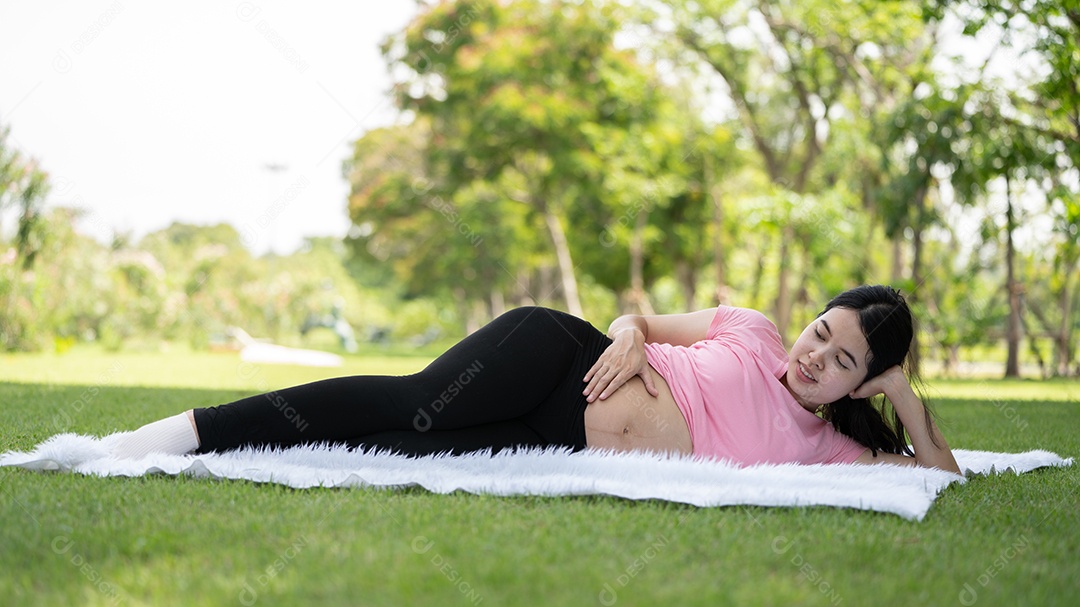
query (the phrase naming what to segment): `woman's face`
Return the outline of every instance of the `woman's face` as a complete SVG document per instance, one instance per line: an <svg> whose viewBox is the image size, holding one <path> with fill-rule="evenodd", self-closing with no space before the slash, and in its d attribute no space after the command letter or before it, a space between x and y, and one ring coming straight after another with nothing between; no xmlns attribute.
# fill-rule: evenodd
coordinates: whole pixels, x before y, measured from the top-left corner
<svg viewBox="0 0 1080 607"><path fill-rule="evenodd" d="M807 326L791 348L785 382L789 390L803 407L813 411L821 404L830 403L854 391L866 378L869 347L859 323L857 312L846 308L832 308Z"/></svg>

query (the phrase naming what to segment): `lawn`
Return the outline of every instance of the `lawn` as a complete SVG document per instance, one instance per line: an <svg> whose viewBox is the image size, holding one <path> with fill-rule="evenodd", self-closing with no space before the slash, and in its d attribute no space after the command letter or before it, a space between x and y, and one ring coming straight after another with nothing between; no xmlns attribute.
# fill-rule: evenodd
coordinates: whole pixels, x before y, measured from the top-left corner
<svg viewBox="0 0 1080 607"><path fill-rule="evenodd" d="M1080 466L974 480L947 488L921 523L892 515L837 508L700 508L655 501L638 502L606 497L547 498L428 494L422 490L290 489L273 485L164 476L122 479L0 469L0 602L13 605L659 605L926 605L1074 605L1080 570ZM351 357L343 370L241 364L235 355L184 352L112 354L78 348L63 355L8 355L0 358L0 399L6 412L0 450L27 449L56 432L106 434L193 407L225 402L247 394L338 374L413 372L429 359L403 356ZM930 381L928 388L950 444L957 448L1015 451L1044 448L1072 458L1080 454L1080 383L1009 381Z"/></svg>

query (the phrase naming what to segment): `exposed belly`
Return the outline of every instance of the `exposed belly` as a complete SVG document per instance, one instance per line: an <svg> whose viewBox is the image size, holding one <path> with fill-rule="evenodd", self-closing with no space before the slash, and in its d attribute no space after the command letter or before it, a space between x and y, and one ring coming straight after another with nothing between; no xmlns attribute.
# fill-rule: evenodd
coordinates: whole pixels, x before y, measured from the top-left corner
<svg viewBox="0 0 1080 607"><path fill-rule="evenodd" d="M655 397L649 394L642 379L636 376L627 382L606 399L593 401L585 410L586 446L611 449L619 451L644 450L692 454L692 441L686 421L678 407L668 385L662 376L650 366L649 371L660 396Z"/></svg>

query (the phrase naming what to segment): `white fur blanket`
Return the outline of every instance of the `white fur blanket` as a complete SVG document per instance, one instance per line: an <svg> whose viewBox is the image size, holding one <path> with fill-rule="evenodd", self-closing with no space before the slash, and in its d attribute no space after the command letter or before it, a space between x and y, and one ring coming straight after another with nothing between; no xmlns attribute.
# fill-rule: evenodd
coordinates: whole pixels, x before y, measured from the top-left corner
<svg viewBox="0 0 1080 607"><path fill-rule="evenodd" d="M152 454L140 460L119 460L108 456L109 448L121 433L100 438L69 433L53 436L28 453L11 451L0 456L0 466L15 466L38 471L55 470L102 476L138 476L157 473L246 480L281 484L296 488L370 486L386 487L419 486L438 494L460 490L477 494L547 496L601 494L633 499L658 499L704 507L744 504L764 506L839 506L893 513L905 518L921 520L938 494L952 482L967 482L965 477L934 469L893 465L759 465L743 468L722 461L647 453L618 453L595 450L535 449L491 454L413 458L385 453L349 451L345 448L316 445L277 449L246 449L217 454L184 456ZM967 475L1000 473L1010 469L1019 474L1044 466L1070 466L1074 460L1041 450L1017 453L953 450L957 462Z"/></svg>

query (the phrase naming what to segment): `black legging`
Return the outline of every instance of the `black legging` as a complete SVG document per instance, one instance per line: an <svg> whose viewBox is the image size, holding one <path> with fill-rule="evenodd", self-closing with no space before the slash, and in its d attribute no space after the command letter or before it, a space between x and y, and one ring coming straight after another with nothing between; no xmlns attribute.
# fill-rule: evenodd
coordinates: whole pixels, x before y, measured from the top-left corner
<svg viewBox="0 0 1080 607"><path fill-rule="evenodd" d="M587 405L582 378L612 340L585 321L558 310L531 306L510 310L458 343L417 373L405 376L355 376L329 379L249 397L216 407L193 409L201 442L200 453L233 449L246 445L279 447L324 442L391 451L416 456L444 452L458 454L490 448L495 452L512 447L561 445L577 450L585 449L584 411Z"/></svg>

